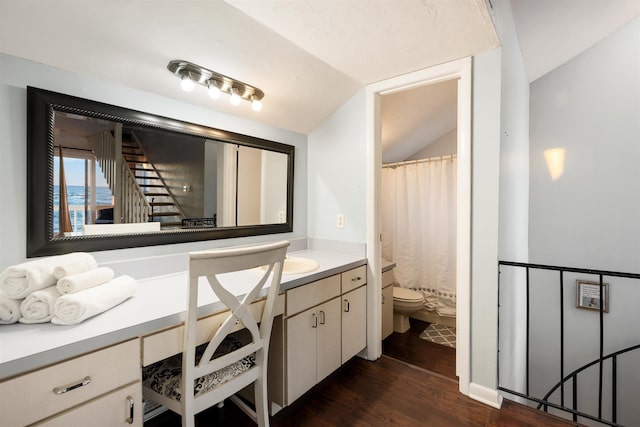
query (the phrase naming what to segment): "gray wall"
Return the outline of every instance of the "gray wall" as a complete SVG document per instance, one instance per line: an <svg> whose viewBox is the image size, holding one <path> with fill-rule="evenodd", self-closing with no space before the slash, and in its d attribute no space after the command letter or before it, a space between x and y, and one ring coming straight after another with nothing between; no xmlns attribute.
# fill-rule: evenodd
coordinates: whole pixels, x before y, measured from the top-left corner
<svg viewBox="0 0 640 427"><path fill-rule="evenodd" d="M560 67L531 84L529 250L531 262L568 266L640 273L640 67L640 17ZM537 273L532 279L532 289L536 289L532 303L532 360L536 370L532 374L532 391L542 393L558 380L559 348L559 304L556 300L558 275ZM565 370L573 369L595 359L598 354L599 314L595 312L576 308L575 279L597 281L598 277L581 274L565 276ZM604 315L605 329L605 354L639 343L636 325L640 323L640 311L636 308L640 297L640 281L604 278L610 285L610 312ZM633 355L631 359L620 360L619 423L630 426L640 418L640 409L634 399L640 386L639 355ZM544 150L558 147L566 149L563 175L555 181L551 179L544 158ZM597 402L597 372L582 380L581 392L591 388L590 401ZM605 398L605 411L607 415L610 398Z"/></svg>
<svg viewBox="0 0 640 427"><path fill-rule="evenodd" d="M185 135L178 135L173 133L136 129L135 132L139 139L148 158L155 166L187 218L198 218L204 216L204 165L205 154L204 139ZM182 191L186 185L188 191Z"/></svg>
<svg viewBox="0 0 640 427"><path fill-rule="evenodd" d="M94 253L99 262L115 261L186 252L220 246L281 239L305 238L307 234L307 211L306 200L307 172L306 165L307 161L306 136L248 120L202 108L108 82L73 73L0 53L0 146L0 180L3 184L0 188L0 199L4 202L0 214L0 222L3 226L0 237L3 244L0 250L0 269L26 260L26 86L29 85L173 118L289 144L296 147L294 190L294 232L275 236L264 236L117 250Z"/></svg>
<svg viewBox="0 0 640 427"><path fill-rule="evenodd" d="M309 200L309 237L313 238L349 242L366 243L366 116L365 89L360 91L309 135L309 177L307 189ZM344 214L344 228L336 228L336 214Z"/></svg>
<svg viewBox="0 0 640 427"><path fill-rule="evenodd" d="M533 262L612 270L640 272L640 177L640 17L636 19L622 29L564 65L531 84L531 148L530 257ZM552 181L545 165L544 150L560 146L566 150L564 173L558 180Z"/></svg>
<svg viewBox="0 0 640 427"><path fill-rule="evenodd" d="M529 149L529 84L525 71L515 27L508 2L494 2L496 8L501 7L501 19L495 22L502 46L501 73L500 154L499 238L498 255L500 260L528 262ZM500 384L522 392L524 383L525 341L526 334L524 316L525 311L522 296L524 277L520 272L502 269L500 277L500 362Z"/></svg>

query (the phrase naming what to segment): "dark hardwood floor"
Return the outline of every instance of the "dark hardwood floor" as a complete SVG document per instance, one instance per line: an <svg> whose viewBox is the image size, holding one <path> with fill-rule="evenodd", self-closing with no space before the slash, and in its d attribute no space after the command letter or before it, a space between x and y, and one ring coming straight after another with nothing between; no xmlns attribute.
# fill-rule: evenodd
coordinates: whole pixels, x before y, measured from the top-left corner
<svg viewBox="0 0 640 427"><path fill-rule="evenodd" d="M479 426L569 426L574 424L528 407L505 400L500 411L470 399L459 392L455 372L455 350L444 346L445 350L423 345L424 340L417 338L420 342L413 340L425 328L417 323L411 332L391 335L384 343L382 357L375 362L354 358L292 404L270 418L273 427L299 426L434 426L438 427ZM211 408L196 416L196 426L212 426L255 427L254 423L232 403L226 403L223 408ZM145 427L167 427L180 426L180 417L168 411L145 423ZM429 354L422 354L425 349L436 352ZM400 347L402 342L408 342L407 348Z"/></svg>
<svg viewBox="0 0 640 427"><path fill-rule="evenodd" d="M429 323L415 319L411 319L410 330L402 334L394 332L383 341L383 354L388 356L411 364L452 379L456 379L455 352L454 348L441 345L421 339L420 335L429 324Z"/></svg>

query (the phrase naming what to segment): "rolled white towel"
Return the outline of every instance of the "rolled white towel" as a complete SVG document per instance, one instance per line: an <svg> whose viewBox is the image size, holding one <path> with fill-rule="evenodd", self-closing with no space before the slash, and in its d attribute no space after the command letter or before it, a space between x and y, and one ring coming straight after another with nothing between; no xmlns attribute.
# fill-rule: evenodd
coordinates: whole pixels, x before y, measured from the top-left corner
<svg viewBox="0 0 640 427"><path fill-rule="evenodd" d="M114 271L107 267L100 267L81 273L70 275L59 279L56 286L59 293L63 295L69 293L73 293L100 285L110 281L114 278Z"/></svg>
<svg viewBox="0 0 640 427"><path fill-rule="evenodd" d="M20 305L23 300L19 299L15 299L9 298L0 291L0 324L9 324L16 323L19 319L21 315L20 310Z"/></svg>
<svg viewBox="0 0 640 427"><path fill-rule="evenodd" d="M68 254L34 260L7 267L0 275L0 291L4 292L7 297L15 299L23 299L30 293L56 284L58 279L55 274L55 270L60 270L60 274L65 274L70 271L77 272L85 271L97 267L95 260L90 254L84 253L72 253Z"/></svg>
<svg viewBox="0 0 640 427"><path fill-rule="evenodd" d="M55 265L51 258L46 258L27 262L8 267L0 274L0 289L8 298L19 299L23 299L30 293L56 284L57 280L53 273Z"/></svg>
<svg viewBox="0 0 640 427"><path fill-rule="evenodd" d="M63 255L64 259L60 260L60 263L54 268L54 274L57 279L60 279L67 276L85 272L97 268L97 263L93 256L87 253L81 252L76 252Z"/></svg>
<svg viewBox="0 0 640 427"><path fill-rule="evenodd" d="M20 311L22 316L19 320L20 323L42 323L49 322L53 316L53 312L56 301L61 297L55 286L49 286L51 287L36 291L28 295L23 301L20 306Z"/></svg>
<svg viewBox="0 0 640 427"><path fill-rule="evenodd" d="M104 284L78 292L64 295L59 298L55 305L54 316L51 320L52 323L62 325L70 325L79 323L91 317L101 313L119 304L131 296L136 291L137 283L131 276L124 275L116 278Z"/></svg>

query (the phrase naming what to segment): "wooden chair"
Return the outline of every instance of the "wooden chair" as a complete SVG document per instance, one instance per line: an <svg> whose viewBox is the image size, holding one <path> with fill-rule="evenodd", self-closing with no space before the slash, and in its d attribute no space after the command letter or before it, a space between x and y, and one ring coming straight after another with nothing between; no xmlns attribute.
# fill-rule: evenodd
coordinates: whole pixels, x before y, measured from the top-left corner
<svg viewBox="0 0 640 427"><path fill-rule="evenodd" d="M182 426L194 427L194 415L230 397L243 410L251 415L260 427L269 425L267 393L267 358L273 319L274 304L279 292L283 264L289 241L282 241L277 243L189 253L189 278L188 301L183 340L183 353L143 368L143 393L145 397L164 405L169 409L182 415ZM210 339L201 345L197 342L196 333L198 287L199 277L207 277L210 287L229 310L229 315L219 328L210 332ZM248 270L235 277L250 278L256 282L241 300L228 290L229 283L222 284L220 274ZM237 397L232 395L254 382L255 396L255 412ZM269 288L264 308L258 318L254 318L249 306L254 301L261 298L260 291L269 282ZM233 280L233 286L237 286L237 280ZM239 330L240 321L244 329Z"/></svg>

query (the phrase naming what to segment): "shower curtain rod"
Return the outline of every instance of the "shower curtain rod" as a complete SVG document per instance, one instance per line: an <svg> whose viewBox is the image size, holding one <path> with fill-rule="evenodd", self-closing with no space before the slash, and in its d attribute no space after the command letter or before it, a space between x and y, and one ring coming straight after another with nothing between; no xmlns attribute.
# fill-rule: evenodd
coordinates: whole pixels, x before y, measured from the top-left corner
<svg viewBox="0 0 640 427"><path fill-rule="evenodd" d="M382 168L397 168L395 167L411 164L425 163L430 162L446 160L452 160L457 157L457 154L450 155L438 156L429 158L414 160L384 164L383 163Z"/></svg>

